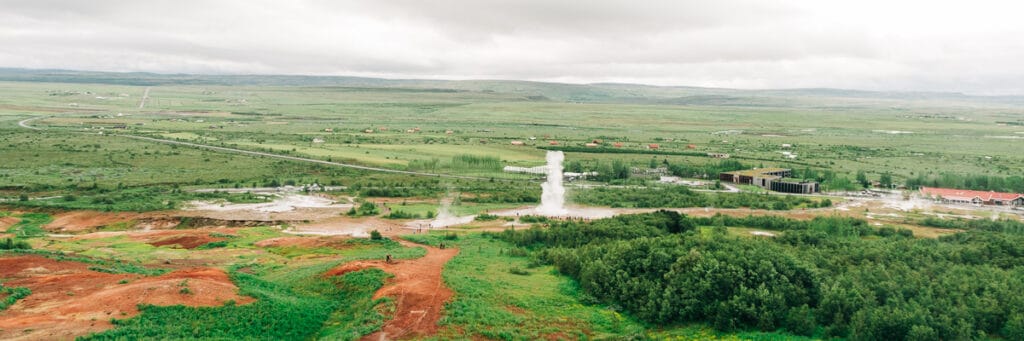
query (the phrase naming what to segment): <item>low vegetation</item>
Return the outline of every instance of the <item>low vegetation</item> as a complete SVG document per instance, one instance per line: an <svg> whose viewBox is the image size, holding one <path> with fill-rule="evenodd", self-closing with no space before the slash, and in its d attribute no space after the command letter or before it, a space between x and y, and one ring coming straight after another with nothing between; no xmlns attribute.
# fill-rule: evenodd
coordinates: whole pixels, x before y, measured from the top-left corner
<svg viewBox="0 0 1024 341"><path fill-rule="evenodd" d="M31 290L27 288L23 287L7 287L0 284L0 295L3 295L2 300L0 300L0 311L4 311L8 307L14 304L19 300L26 297L31 294Z"/></svg>
<svg viewBox="0 0 1024 341"><path fill-rule="evenodd" d="M367 270L363 272L350 273L339 278L306 278L293 287L264 280L255 275L232 271L231 280L240 287L240 294L256 298L255 302L242 306L229 301L223 307L141 306L141 314L133 318L113 321L116 327L112 330L80 338L86 340L164 338L273 339L307 339L321 334L351 340L379 327L383 316L373 316L374 309L348 311L354 308L340 303L367 302L357 308L373 308L372 293L383 284L384 273L377 270ZM360 317L364 314L372 314L366 317Z"/></svg>

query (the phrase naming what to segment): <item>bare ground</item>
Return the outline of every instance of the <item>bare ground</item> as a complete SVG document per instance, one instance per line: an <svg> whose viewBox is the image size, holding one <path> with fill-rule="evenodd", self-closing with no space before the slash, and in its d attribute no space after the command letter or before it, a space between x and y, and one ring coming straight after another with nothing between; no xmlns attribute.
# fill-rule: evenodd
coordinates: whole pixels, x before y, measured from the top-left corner
<svg viewBox="0 0 1024 341"><path fill-rule="evenodd" d="M137 304L203 306L219 306L232 299L239 304L251 303L253 298L237 295L237 288L223 270L212 268L193 268L176 271L159 276L149 277L133 274L110 274L88 270L89 264L70 261L58 261L38 256L0 257L0 277L7 279L5 285L15 287L27 287L33 292L0 314L0 339L30 340L51 339L70 339L111 328L110 318L124 319L138 314ZM189 288L188 293L181 292L184 287Z"/></svg>
<svg viewBox="0 0 1024 341"><path fill-rule="evenodd" d="M451 258L458 254L458 249L442 249L400 241L405 246L421 246L427 248L427 255L421 258L409 260L398 260L388 264L383 261L360 261L348 263L328 271L325 275L334 276L369 268L379 268L395 276L374 294L374 298L392 297L396 304L396 310L392 319L386 322L380 331L363 337L364 340L407 339L426 337L435 334L438 328L437 322L442 315L442 308L454 293L444 285L441 275L443 267Z"/></svg>

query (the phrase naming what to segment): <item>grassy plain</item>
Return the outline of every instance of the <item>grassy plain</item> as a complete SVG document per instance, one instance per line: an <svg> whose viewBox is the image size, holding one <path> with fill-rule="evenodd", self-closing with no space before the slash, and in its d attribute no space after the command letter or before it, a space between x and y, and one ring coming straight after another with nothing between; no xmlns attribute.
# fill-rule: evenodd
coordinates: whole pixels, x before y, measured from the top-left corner
<svg viewBox="0 0 1024 341"><path fill-rule="evenodd" d="M518 91L498 82L438 82L379 87L351 86L287 86L153 85L144 109L137 108L145 87L115 84L0 82L0 88L7 96L0 100L0 123L6 131L0 145L11 163L4 166L0 179L8 185L78 182L116 178L127 184L152 183L170 177L196 182L258 178L283 173L266 160L187 150L96 134L100 132L136 134L278 152L406 170L415 162L446 162L461 154L498 157L507 165L532 166L543 164L543 152L530 147L557 141L564 146L579 146L597 139L604 145L620 142L624 149L643 150L654 142L663 151L712 152L728 153L754 166L781 166L829 170L852 177L859 170L877 179L882 172L892 172L897 178L943 173L1015 176L1024 162L1014 143L1024 137L1024 126L1015 125L1024 113L1012 102L963 96L795 91L791 93L747 92L706 89L637 87L629 97L621 87L520 84ZM566 158L589 164L617 159L644 166L650 155L571 153ZM22 118L47 116L31 124L53 131L19 133L16 124ZM707 157L667 156L658 159L695 164L717 162ZM497 176L501 173L446 168L438 172ZM86 158L68 149L106 153ZM147 165L139 171L126 172L122 164ZM22 174L13 169L32 169L41 174ZM796 160L784 157L783 150L797 154ZM527 146L510 146L512 140L523 141ZM89 169L76 169L74 165L89 164Z"/></svg>
<svg viewBox="0 0 1024 341"><path fill-rule="evenodd" d="M1020 177L1024 159L1016 143L1024 137L1024 102L1016 98L986 98L947 94L895 94L827 90L749 91L598 84L578 85L490 81L398 81L339 78L117 75L34 75L27 83L0 80L0 196L8 220L7 235L30 244L36 251L4 251L4 256L31 253L93 264L101 270L149 276L183 264L225 269L242 294L257 298L257 303L203 308L146 306L137 317L116 320L116 328L87 338L354 339L379 329L394 304L371 295L388 281L388 275L376 270L357 271L335 279L320 275L340 264L356 260L424 257L426 250L393 242L354 240L335 245L256 245L269 239L290 237L274 226L240 228L230 233L198 230L168 230L216 240L191 249L177 244L162 245L124 231L128 224L107 227L100 236L47 236L43 226L61 210L155 211L179 209L182 202L199 199L248 200L225 193L198 193L195 189L237 189L315 183L341 186L327 194L363 202L388 202L388 208L421 217L436 214L441 200L456 200L450 211L462 215L532 205L539 199L538 175L502 173L501 166L542 166L547 146L586 148L588 142L626 153L567 152L566 160L587 171L617 163L626 170L671 164L713 168L721 162L700 153L727 153L748 167L784 167L834 173L852 180L859 171L876 181L887 171L900 180L921 175ZM405 238L435 246L442 241L461 250L443 269L444 283L454 291L435 338L554 339L792 339L796 336L767 332L716 332L704 324L649 326L613 304L602 304L583 293L578 283L531 258L526 251L478 232L416 234ZM649 202L692 203L697 196L701 206L779 209L817 209L823 198L733 194L651 192L649 177L611 182L635 187L602 187L607 183L590 181L572 189L574 198L601 206L650 207ZM363 171L291 160L217 152L119 136L145 136L382 168L477 177L484 180L452 179ZM933 238L960 230L936 230L915 225L929 216L913 211L885 221L914 231L914 235ZM730 237L749 237L758 225L727 228ZM700 231L709 236L723 230L704 226ZM652 155L652 144L672 155ZM20 79L0 71L0 79Z"/></svg>

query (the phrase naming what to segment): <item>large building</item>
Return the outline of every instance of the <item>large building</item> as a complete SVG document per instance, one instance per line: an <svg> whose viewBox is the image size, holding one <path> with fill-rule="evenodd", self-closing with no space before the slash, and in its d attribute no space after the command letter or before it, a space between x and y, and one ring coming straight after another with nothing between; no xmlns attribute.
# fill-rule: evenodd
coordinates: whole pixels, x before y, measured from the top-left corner
<svg viewBox="0 0 1024 341"><path fill-rule="evenodd" d="M818 183L813 181L808 181L800 179L792 179L792 170L783 168L762 168L756 169L728 172L721 173L719 176L719 181L731 182L741 184L748 184L779 192L808 194L820 191Z"/></svg>
<svg viewBox="0 0 1024 341"><path fill-rule="evenodd" d="M920 193L924 196L943 203L960 204L990 205L1009 206L1024 206L1024 194L1006 193L990 191L981 191L954 189L924 187L920 187Z"/></svg>

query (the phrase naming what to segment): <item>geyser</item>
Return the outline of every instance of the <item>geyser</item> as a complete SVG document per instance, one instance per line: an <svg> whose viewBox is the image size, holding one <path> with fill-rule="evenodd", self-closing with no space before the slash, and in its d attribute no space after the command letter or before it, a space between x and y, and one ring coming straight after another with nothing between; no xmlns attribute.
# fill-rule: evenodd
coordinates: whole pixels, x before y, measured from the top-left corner
<svg viewBox="0 0 1024 341"><path fill-rule="evenodd" d="M547 167L547 177L546 182L542 184L542 190L541 205L536 208L535 212L540 215L549 216L564 216L569 212L564 208L565 202L565 189L562 183L563 179L563 167L564 155L562 151L548 151L546 155Z"/></svg>

